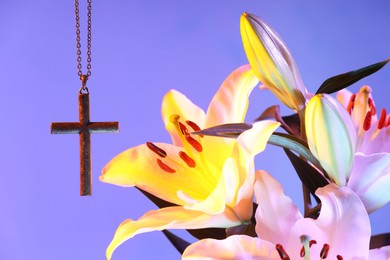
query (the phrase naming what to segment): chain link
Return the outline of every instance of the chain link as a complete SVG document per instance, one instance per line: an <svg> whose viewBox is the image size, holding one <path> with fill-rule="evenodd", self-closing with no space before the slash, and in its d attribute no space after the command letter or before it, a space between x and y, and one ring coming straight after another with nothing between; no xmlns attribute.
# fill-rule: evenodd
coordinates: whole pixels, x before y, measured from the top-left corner
<svg viewBox="0 0 390 260"><path fill-rule="evenodd" d="M79 5L79 0L75 0L75 6L76 28L76 35L77 59L77 63L78 75L83 82L83 87L85 87L86 80L87 80L90 75L91 77L91 43L92 37L91 32L92 22L91 24L92 18L92 0L87 1L88 5L87 10L87 61L87 73L85 76L82 72L82 60L81 56L80 29Z"/></svg>

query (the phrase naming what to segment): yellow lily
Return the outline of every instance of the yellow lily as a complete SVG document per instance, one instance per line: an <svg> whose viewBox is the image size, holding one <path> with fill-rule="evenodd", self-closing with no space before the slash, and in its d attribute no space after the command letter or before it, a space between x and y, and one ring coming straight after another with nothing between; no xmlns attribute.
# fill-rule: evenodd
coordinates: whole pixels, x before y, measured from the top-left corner
<svg viewBox="0 0 390 260"><path fill-rule="evenodd" d="M147 143L131 148L115 157L104 167L101 181L121 186L128 187L136 186L162 199L177 205L150 211L135 221L130 219L124 221L118 228L113 239L106 252L107 259L111 259L114 250L121 244L137 234L155 230L172 229L194 229L210 227L229 227L248 222L252 215L252 207L254 176L254 164L253 157L264 149L268 139L279 123L271 120L255 123L251 129L240 135L237 139L192 135L191 132L221 124L243 122L247 110L249 94L259 82L247 64L234 71L224 82L212 100L206 113L182 94L173 89L165 95L162 106L162 117L167 129L171 136L173 144L147 142Z"/></svg>
<svg viewBox="0 0 390 260"><path fill-rule="evenodd" d="M294 59L286 45L278 34L264 21L260 18L252 14L245 13L241 16L240 25L241 35L245 51L250 64L256 75L263 84L287 106L299 112L305 107L307 91L303 84L300 74Z"/></svg>

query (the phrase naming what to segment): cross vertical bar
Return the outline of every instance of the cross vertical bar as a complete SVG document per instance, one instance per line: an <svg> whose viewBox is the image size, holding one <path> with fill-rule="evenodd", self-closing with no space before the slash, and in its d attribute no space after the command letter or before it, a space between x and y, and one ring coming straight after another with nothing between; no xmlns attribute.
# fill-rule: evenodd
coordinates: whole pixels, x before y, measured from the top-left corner
<svg viewBox="0 0 390 260"><path fill-rule="evenodd" d="M92 195L92 187L91 182L92 184L91 165L91 138L90 133L88 127L89 122L90 124L89 107L90 109L89 102L89 93L79 93L79 121L83 128L79 135L80 143L80 196Z"/></svg>

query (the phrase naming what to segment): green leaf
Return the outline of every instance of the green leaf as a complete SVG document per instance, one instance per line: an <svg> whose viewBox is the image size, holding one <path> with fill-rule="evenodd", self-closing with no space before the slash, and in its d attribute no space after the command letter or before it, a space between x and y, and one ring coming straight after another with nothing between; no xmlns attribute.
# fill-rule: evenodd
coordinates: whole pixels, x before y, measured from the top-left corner
<svg viewBox="0 0 390 260"><path fill-rule="evenodd" d="M190 244L190 243L178 236L167 230L163 230L162 232L168 239L172 244L178 251L182 255L185 250Z"/></svg>
<svg viewBox="0 0 390 260"><path fill-rule="evenodd" d="M380 234L371 236L370 243L370 249L380 248L385 246L389 246L390 244L390 233L383 233L385 234Z"/></svg>
<svg viewBox="0 0 390 260"><path fill-rule="evenodd" d="M319 169L323 169L322 168L319 162L313 155L308 148L307 144L305 142L298 138L292 135L282 133L274 132L269 139L268 142L270 144L288 149L296 152L307 160L311 162L313 165Z"/></svg>
<svg viewBox="0 0 390 260"><path fill-rule="evenodd" d="M390 59L386 59L386 60L367 66L359 69L342 74L332 77L324 81L320 87L315 94L325 93L330 94L343 89L364 78L376 72L386 65L390 60Z"/></svg>
<svg viewBox="0 0 390 260"><path fill-rule="evenodd" d="M304 160L299 157L287 149L284 149L284 150L293 166L298 176L304 185L308 188L310 192L314 197L316 199L317 203L321 203L320 202L319 198L315 195L315 192L318 188L326 186L329 183L321 173L320 173L312 166Z"/></svg>
<svg viewBox="0 0 390 260"><path fill-rule="evenodd" d="M228 124L224 124L212 127L191 133L192 134L204 135L211 136L215 136L232 138L236 138L243 132L252 128L252 124L244 123L232 123Z"/></svg>

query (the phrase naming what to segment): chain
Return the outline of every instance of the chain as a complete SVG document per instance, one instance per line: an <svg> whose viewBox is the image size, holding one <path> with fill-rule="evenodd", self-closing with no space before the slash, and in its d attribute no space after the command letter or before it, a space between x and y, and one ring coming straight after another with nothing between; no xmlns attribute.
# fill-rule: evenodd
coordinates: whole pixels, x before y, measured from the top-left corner
<svg viewBox="0 0 390 260"><path fill-rule="evenodd" d="M82 71L81 45L80 40L80 29L79 6L79 1L75 0L75 6L76 28L76 32L77 62L78 76L79 76L81 80L83 85L82 88L84 90L88 90L86 87L86 82L91 75L91 41L92 37L91 36L91 30L92 22L91 24L92 12L92 0L87 0L88 5L87 10L87 19L88 17L87 24L87 74L83 74Z"/></svg>

